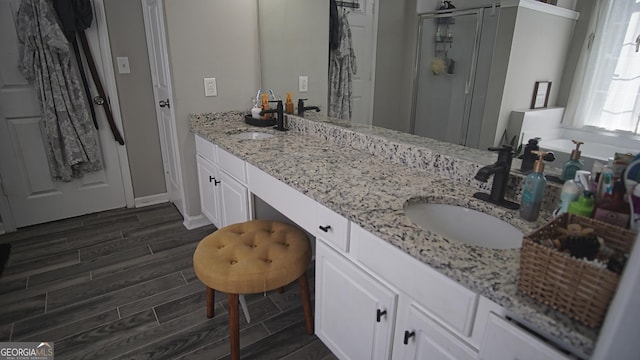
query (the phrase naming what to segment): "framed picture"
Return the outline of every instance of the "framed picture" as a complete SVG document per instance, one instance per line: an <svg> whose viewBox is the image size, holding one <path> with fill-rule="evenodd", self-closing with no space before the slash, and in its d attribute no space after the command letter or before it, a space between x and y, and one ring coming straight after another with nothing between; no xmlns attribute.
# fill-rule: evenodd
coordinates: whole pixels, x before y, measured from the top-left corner
<svg viewBox="0 0 640 360"><path fill-rule="evenodd" d="M533 96L531 105L531 109L546 108L548 104L548 101L552 82L548 81L537 81L535 84Z"/></svg>

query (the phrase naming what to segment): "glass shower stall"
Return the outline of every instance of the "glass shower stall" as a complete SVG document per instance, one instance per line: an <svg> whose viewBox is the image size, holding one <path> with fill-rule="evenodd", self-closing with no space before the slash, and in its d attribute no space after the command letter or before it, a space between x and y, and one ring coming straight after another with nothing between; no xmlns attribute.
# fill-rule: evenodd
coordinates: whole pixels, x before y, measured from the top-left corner
<svg viewBox="0 0 640 360"><path fill-rule="evenodd" d="M498 23L499 7L491 7L460 10L449 10L419 15L418 43L415 70L411 130L414 134L438 140L478 148L480 139L480 133Z"/></svg>

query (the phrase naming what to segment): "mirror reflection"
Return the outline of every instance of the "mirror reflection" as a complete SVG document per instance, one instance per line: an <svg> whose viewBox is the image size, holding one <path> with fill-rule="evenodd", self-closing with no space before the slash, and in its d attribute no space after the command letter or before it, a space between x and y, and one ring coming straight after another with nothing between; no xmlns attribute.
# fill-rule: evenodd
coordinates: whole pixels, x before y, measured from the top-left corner
<svg viewBox="0 0 640 360"><path fill-rule="evenodd" d="M338 15L347 19L356 61L356 70L352 77L352 93L351 122L368 124L480 149L513 141L516 146L537 135L525 129L522 121L511 120L513 111L525 114L523 118L549 115L549 127L554 127L554 132L544 131L541 147L545 145L544 138L560 136L563 110L569 100L575 72L594 12L594 0L575 1L575 11L532 0L504 1L500 4L484 1L459 0L448 2L456 8L437 11L445 2L430 0L352 0L343 3L356 3L356 7L338 6ZM309 98L308 103L320 106L326 116L329 102L329 42L330 2L313 0L259 0L260 34L263 88L271 88L283 97L289 91L296 98ZM529 110L536 81L550 81L549 109ZM300 76L308 76L308 91L300 92ZM637 138L627 136L625 148L637 148ZM573 132L561 136L576 137L587 135ZM607 157L593 155L596 159L606 161ZM314 14L300 19L298 14Z"/></svg>

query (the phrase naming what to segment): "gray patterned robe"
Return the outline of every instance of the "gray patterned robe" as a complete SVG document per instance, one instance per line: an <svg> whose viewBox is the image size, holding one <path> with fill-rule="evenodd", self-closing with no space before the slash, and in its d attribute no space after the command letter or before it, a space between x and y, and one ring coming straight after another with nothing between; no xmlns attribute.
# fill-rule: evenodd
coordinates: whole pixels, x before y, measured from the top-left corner
<svg viewBox="0 0 640 360"><path fill-rule="evenodd" d="M352 44L351 33L347 17L348 13L343 13L340 17L340 44L336 50L330 50L329 57L329 103L328 116L343 119L350 120L352 115L353 100L352 99L352 81L353 77L356 73L356 59Z"/></svg>
<svg viewBox="0 0 640 360"><path fill-rule="evenodd" d="M48 0L22 0L17 15L16 24L18 37L21 44L19 69L27 80L35 83L42 106L42 120L41 125L49 162L50 171L53 178L69 181L74 177L82 176L84 172L101 170L103 168L97 135L87 108L87 103L76 70L71 60L69 43L58 23L55 11Z"/></svg>

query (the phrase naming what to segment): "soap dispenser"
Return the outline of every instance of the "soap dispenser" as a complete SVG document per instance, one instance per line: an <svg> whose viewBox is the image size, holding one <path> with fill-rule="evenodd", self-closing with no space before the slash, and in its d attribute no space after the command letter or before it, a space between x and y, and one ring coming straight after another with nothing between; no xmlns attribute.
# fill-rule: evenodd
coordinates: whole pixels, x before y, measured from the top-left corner
<svg viewBox="0 0 640 360"><path fill-rule="evenodd" d="M294 112L294 105L292 101L292 94L289 92L288 91L285 103L285 113L289 114L293 114Z"/></svg>
<svg viewBox="0 0 640 360"><path fill-rule="evenodd" d="M542 203L546 186L546 180L543 173L544 169L544 157L548 154L544 151L534 151L531 152L537 155L537 159L535 162L532 172L525 178L520 209L519 208L520 215L524 220L531 221L537 220Z"/></svg>
<svg viewBox="0 0 640 360"><path fill-rule="evenodd" d="M583 142L572 140L572 142L576 145L576 149L572 150L569 160L563 165L563 169L561 177L563 181L566 181L575 178L575 174L577 170L582 170L583 166L583 162L580 159L581 152L579 150L580 145L584 144Z"/></svg>

